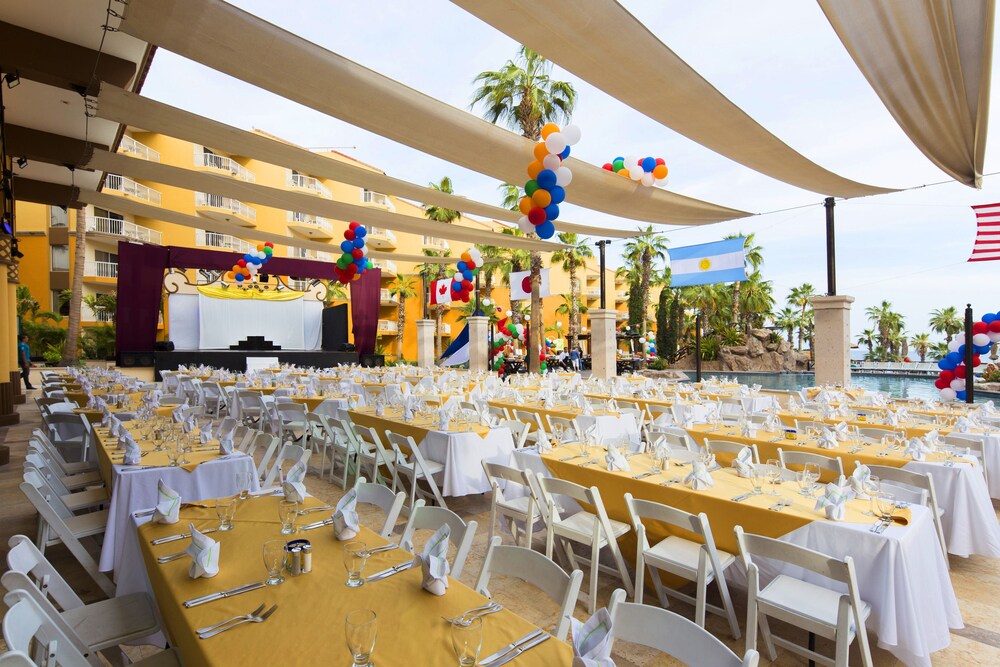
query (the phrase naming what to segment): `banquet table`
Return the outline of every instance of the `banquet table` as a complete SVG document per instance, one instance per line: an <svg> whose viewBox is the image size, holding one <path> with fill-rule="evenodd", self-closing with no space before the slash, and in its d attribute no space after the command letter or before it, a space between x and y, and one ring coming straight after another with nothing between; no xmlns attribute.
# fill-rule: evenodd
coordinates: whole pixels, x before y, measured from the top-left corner
<svg viewBox="0 0 1000 667"><path fill-rule="evenodd" d="M596 424L596 435L602 443L621 438L626 438L633 444L638 444L640 440L639 429L634 417L630 414L623 414L599 410L595 410L589 415L583 414L581 409L573 406L561 405L541 406L536 403L527 403L521 404L507 401L489 400L489 405L506 409L510 411L516 410L527 411L541 415L544 421L549 416L559 417L572 420L576 420L581 428L587 429ZM535 424L529 423L529 432L533 432L537 429Z"/></svg>
<svg viewBox="0 0 1000 667"><path fill-rule="evenodd" d="M165 629L186 665L232 665L238 662L260 665L346 665L351 662L344 638L344 617L349 611L368 608L376 612L379 632L372 661L380 667L458 664L451 643L451 627L441 617L452 617L485 603L486 599L455 579L450 579L446 595L438 597L422 590L420 567L354 589L346 587L341 545L328 527L284 537L279 533L278 498L265 496L248 500L237 511L234 530L210 535L220 542L220 572L213 578L192 579L188 576L189 558L161 564L155 558L185 549L187 541L152 546L149 540L187 530L189 522L200 529L218 526L214 509L194 507L182 508L180 523L172 525L146 523L138 529L140 548ZM308 538L313 551L313 572L295 577L286 572L284 583L189 608L181 602L266 578L261 558L262 544L269 539ZM507 609L484 618L481 656L486 656L537 628ZM516 658L516 666L570 666L573 652L567 643L551 638ZM208 640L199 640L193 630L254 609L261 604L279 608L264 624L247 624ZM410 555L399 549L374 554L364 568L368 574L411 560ZM363 526L357 539L372 547L388 542ZM320 505L320 501L308 498L305 507Z"/></svg>
<svg viewBox="0 0 1000 667"><path fill-rule="evenodd" d="M375 415L374 408L362 407L348 412L351 419L357 425L374 428L382 438L386 430L406 436L413 437L423 457L444 464L444 470L440 484L443 496L459 496L479 494L489 492L491 487L482 467L482 461L510 465L515 443L510 429L505 427L493 428L475 424L453 424L451 430L441 431L434 419L416 416L410 424L403 421L400 407L386 407L382 417Z"/></svg>
<svg viewBox="0 0 1000 667"><path fill-rule="evenodd" d="M849 500L845 521L830 521L814 509L815 499L798 495L798 489L780 485L781 496L793 504L781 512L769 510L776 498L762 494L737 503L731 499L751 490L750 481L739 477L731 467L713 472L714 487L697 492L678 482L664 487L662 481L685 476L691 468L672 466L667 472L637 480L633 476L651 470L651 458L644 454L630 458L631 471L610 473L601 466L582 466L572 461L561 461L567 450L561 447L540 457L553 476L586 486L597 486L610 518L629 523L624 493L695 513L706 512L718 548L737 554L734 527L740 524L748 533L763 534L840 558L853 557L862 596L873 608L867 627L878 636L878 644L909 666L931 666L931 654L950 645L950 629L963 628L960 611L928 509L916 505L901 512L908 521L907 525L891 525L882 535L871 532L872 518L866 515L868 501ZM651 544L676 531L656 522L646 522ZM766 561L762 570L765 582L779 572L802 576L788 567L779 570ZM631 532L621 539L623 550L634 554L636 537ZM817 577L814 583L831 587L830 581Z"/></svg>
<svg viewBox="0 0 1000 667"><path fill-rule="evenodd" d="M112 437L106 428L94 428L95 446L100 472L107 488L111 490L107 524L99 562L100 571L117 572L124 561L125 535L130 528L130 514L138 510L155 507L158 497L157 482L161 480L180 495L184 502L194 501L239 493L240 487L236 473L252 472L252 491L259 488L255 464L252 458L243 453L220 456L218 452L218 442L185 455L192 463L171 468L164 452L148 452L137 466L122 466L116 438ZM143 451L152 447L150 442L138 442Z"/></svg>

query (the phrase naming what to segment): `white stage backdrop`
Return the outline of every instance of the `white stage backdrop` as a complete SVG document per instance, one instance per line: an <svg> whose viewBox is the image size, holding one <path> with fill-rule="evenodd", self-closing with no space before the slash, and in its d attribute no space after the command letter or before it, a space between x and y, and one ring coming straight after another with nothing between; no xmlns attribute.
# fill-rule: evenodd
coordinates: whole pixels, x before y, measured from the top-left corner
<svg viewBox="0 0 1000 667"><path fill-rule="evenodd" d="M177 350L226 349L249 336L263 336L285 350L318 350L321 346L323 303L316 301L301 299L280 302L249 299L217 299L198 294L170 294L169 299L169 321L170 337Z"/></svg>

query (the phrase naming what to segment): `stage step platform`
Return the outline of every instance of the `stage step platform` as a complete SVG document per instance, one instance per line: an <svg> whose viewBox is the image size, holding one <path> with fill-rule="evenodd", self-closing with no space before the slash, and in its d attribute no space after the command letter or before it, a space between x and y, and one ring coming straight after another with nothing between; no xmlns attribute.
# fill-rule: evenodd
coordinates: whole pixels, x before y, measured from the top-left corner
<svg viewBox="0 0 1000 667"><path fill-rule="evenodd" d="M161 380L160 372L168 370L172 371L177 369L179 365L192 366L204 365L239 372L247 371L246 357L277 357L280 363L294 364L303 367L316 367L323 368L359 362L359 356L357 352L345 352L314 350L282 350L262 351L232 350L176 350L153 352L155 374L157 382ZM384 366L384 355L364 355L360 362L369 366Z"/></svg>

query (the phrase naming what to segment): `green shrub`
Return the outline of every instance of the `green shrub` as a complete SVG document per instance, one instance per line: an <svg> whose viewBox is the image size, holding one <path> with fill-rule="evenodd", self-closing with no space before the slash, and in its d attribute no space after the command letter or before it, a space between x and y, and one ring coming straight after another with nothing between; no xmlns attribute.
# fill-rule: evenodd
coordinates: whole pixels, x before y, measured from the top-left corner
<svg viewBox="0 0 1000 667"><path fill-rule="evenodd" d="M721 345L719 339L713 336L714 337L708 337L703 339L701 345L701 356L703 361L713 361L717 359Z"/></svg>
<svg viewBox="0 0 1000 667"><path fill-rule="evenodd" d="M41 354L44 358L47 351L51 348L58 349L60 358L66 336L66 329L43 320L39 321L22 320L22 332L28 336L28 342L35 356Z"/></svg>
<svg viewBox="0 0 1000 667"><path fill-rule="evenodd" d="M648 361L648 368L652 370L662 371L668 369L668 364L666 360L662 358L656 357L658 358Z"/></svg>
<svg viewBox="0 0 1000 667"><path fill-rule="evenodd" d="M116 331L114 326L106 324L86 328L81 335L81 345L84 356L89 359L102 360L114 356L115 350Z"/></svg>

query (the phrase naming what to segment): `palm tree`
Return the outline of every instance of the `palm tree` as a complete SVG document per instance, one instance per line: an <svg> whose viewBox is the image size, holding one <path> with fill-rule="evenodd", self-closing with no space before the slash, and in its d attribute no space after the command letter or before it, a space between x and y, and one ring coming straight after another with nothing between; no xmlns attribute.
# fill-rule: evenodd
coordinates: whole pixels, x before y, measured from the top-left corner
<svg viewBox="0 0 1000 667"><path fill-rule="evenodd" d="M794 330L798 325L800 317L799 312L791 307L786 307L776 314L772 314L772 320L775 326L785 331L788 343L793 345L793 336Z"/></svg>
<svg viewBox="0 0 1000 667"><path fill-rule="evenodd" d="M577 276L577 269L585 267L587 258L593 258L593 253L590 246L589 239L579 239L575 233L559 233L559 240L568 247L552 254L552 263L561 263L563 270L569 274L570 280L569 344L571 350L577 346L577 340L580 330L580 282Z"/></svg>
<svg viewBox="0 0 1000 667"><path fill-rule="evenodd" d="M75 217L76 221L75 230L75 248L70 293L67 332L59 365L64 366L76 365L79 359L79 340L81 324L81 311L83 291L83 281L86 256L87 234L87 227L83 208L77 208Z"/></svg>
<svg viewBox="0 0 1000 667"><path fill-rule="evenodd" d="M647 330L647 323L649 309L650 287L653 274L657 272L656 263L665 261L668 239L664 236L653 231L653 226L649 225L646 229L638 229L640 235L628 241L625 246L624 256L627 262L636 267L640 278L638 286L642 313L640 334L645 335Z"/></svg>
<svg viewBox="0 0 1000 667"><path fill-rule="evenodd" d="M740 304L744 322L741 333L746 334L752 328L760 328L770 316L775 304L773 296L773 286L771 281L763 280L759 271L755 271L750 274L741 291Z"/></svg>
<svg viewBox="0 0 1000 667"><path fill-rule="evenodd" d="M482 102L485 118L491 123L504 125L521 132L522 136L535 141L540 139L542 126L548 122L564 122L571 117L576 100L576 91L570 82L552 80L549 76L552 64L535 51L522 46L515 58L507 61L498 71L482 71L472 82L478 86L473 93L470 108ZM531 349L528 354L529 371L539 371L539 354L542 336L542 306L539 291L542 260L539 252L533 250L530 254L531 287L531 312L530 331Z"/></svg>
<svg viewBox="0 0 1000 667"><path fill-rule="evenodd" d="M902 316L894 311L891 303L884 299L880 304L866 309L866 317L877 327L879 347L881 351L880 360L884 361L899 354L906 341L902 334L904 326Z"/></svg>
<svg viewBox="0 0 1000 667"><path fill-rule="evenodd" d="M399 273L389 289L389 293L397 298L397 359L401 361L403 358L403 344L406 315L405 309L406 305L406 300L417 295L413 285L413 280L412 276Z"/></svg>
<svg viewBox="0 0 1000 667"><path fill-rule="evenodd" d="M943 308L932 310L929 325L932 330L937 333L942 333L946 336L945 343L950 343L954 335L960 332L963 328L963 323L958 313L957 308L951 306Z"/></svg>
<svg viewBox="0 0 1000 667"><path fill-rule="evenodd" d="M449 209L432 205L426 205L424 209L425 216L429 219L439 222L452 223L461 217L461 212L453 209ZM441 179L440 183L431 182L428 184L431 189L448 194L454 194L450 177L446 176Z"/></svg>
<svg viewBox="0 0 1000 667"><path fill-rule="evenodd" d="M723 238L727 240L745 237L744 248L744 254L745 264L749 265L752 271L757 271L763 262L762 246L755 245L755 233L745 235L741 232L727 235ZM732 304L732 316L734 325L740 328L746 333L750 328L749 317L745 323L741 320L741 314L747 311L742 309L741 292L741 281L735 281L732 286L733 297Z"/></svg>
<svg viewBox="0 0 1000 667"><path fill-rule="evenodd" d="M113 325L116 321L117 300L116 293L105 294L99 293L84 295L81 299L81 303L87 307L95 315L100 312L105 312L109 313Z"/></svg>
<svg viewBox="0 0 1000 667"><path fill-rule="evenodd" d="M337 281L332 280L327 282L327 289L325 301L328 306L337 301L344 301L348 299L346 288L345 286Z"/></svg>
<svg viewBox="0 0 1000 667"><path fill-rule="evenodd" d="M868 349L868 357L873 359L874 339L876 335L875 331L871 329L865 329L858 338L857 342L860 345L864 344Z"/></svg>
<svg viewBox="0 0 1000 667"><path fill-rule="evenodd" d="M439 222L452 223L461 217L461 213L457 210L430 205L424 207L424 213L426 218ZM421 269L420 273L423 285L423 292L425 301L424 308L425 314L427 311L426 299L428 292L430 276L434 276L433 280L440 280L446 277L445 264L437 264L433 268ZM434 307L436 323L436 358L440 358L442 351L442 320L445 306L440 304ZM438 184L433 182L428 183L430 188L447 194L454 194L451 178L445 175ZM449 256L451 251L446 249L443 253L424 249L424 254L428 256Z"/></svg>
<svg viewBox="0 0 1000 667"><path fill-rule="evenodd" d="M806 320L806 310L812 297L816 295L814 287L808 283L803 283L802 285L792 288L789 293L787 300L788 304L800 307L800 318L798 326L799 330L797 351L802 351L802 346L804 335L804 331Z"/></svg>
<svg viewBox="0 0 1000 667"><path fill-rule="evenodd" d="M508 183L502 183L498 188L501 193L501 206L506 209L518 212L520 199L524 196L521 188L516 185Z"/></svg>
<svg viewBox="0 0 1000 667"><path fill-rule="evenodd" d="M931 347L930 334L926 333L921 333L913 336L910 341L917 353L922 363L925 362L927 354Z"/></svg>
<svg viewBox="0 0 1000 667"><path fill-rule="evenodd" d="M31 295L30 290L26 285L18 285L16 289L16 310L18 318L22 319L27 315L31 315L32 320L40 307L39 302Z"/></svg>

